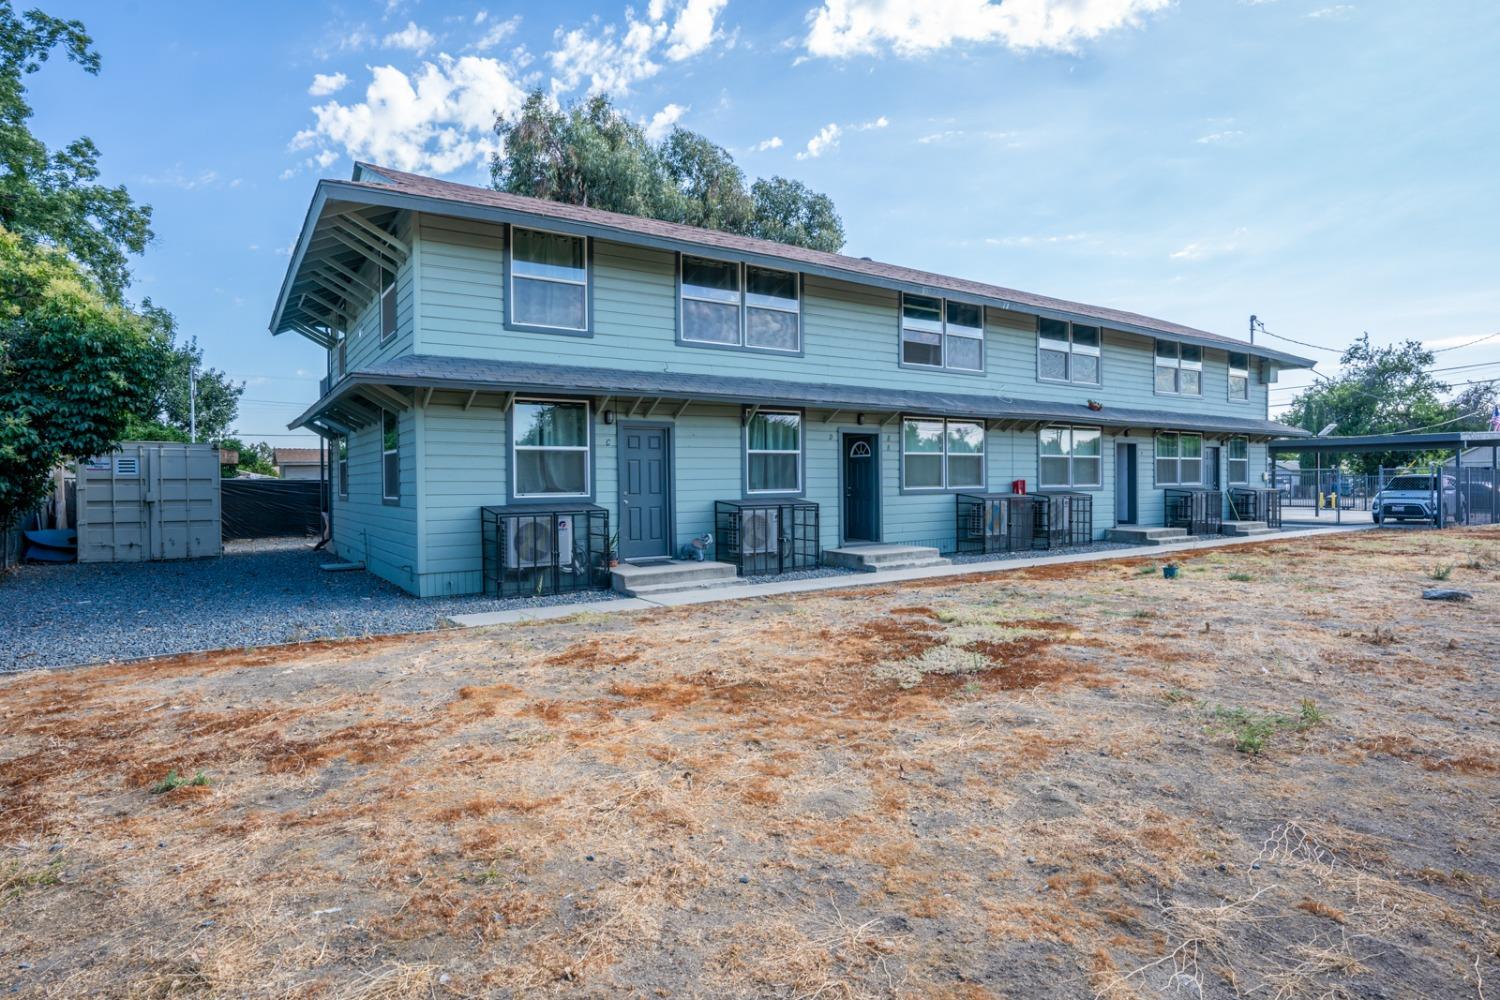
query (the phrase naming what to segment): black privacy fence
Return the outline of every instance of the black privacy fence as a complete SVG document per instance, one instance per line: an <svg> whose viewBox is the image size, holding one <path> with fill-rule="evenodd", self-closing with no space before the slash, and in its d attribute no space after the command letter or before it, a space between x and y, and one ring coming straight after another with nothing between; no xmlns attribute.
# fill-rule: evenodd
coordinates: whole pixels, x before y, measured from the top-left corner
<svg viewBox="0 0 1500 1000"><path fill-rule="evenodd" d="M608 513L603 507L588 504L564 507L494 506L480 508L482 561L485 594L501 598L535 597L609 587L610 579L611 540Z"/></svg>
<svg viewBox="0 0 1500 1000"><path fill-rule="evenodd" d="M963 554L1040 550L1088 545L1093 542L1093 497L1086 493L1049 491L1034 494L994 493L961 493L956 495L956 539L954 551Z"/></svg>
<svg viewBox="0 0 1500 1000"><path fill-rule="evenodd" d="M818 567L820 562L819 506L814 502L803 501L746 499L716 501L715 506L715 559L735 565L739 576L771 575Z"/></svg>

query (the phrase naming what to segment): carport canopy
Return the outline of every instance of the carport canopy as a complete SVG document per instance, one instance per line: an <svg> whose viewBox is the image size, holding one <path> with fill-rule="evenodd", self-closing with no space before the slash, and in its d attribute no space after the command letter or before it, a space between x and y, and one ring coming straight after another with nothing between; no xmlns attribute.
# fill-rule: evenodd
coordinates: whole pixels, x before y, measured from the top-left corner
<svg viewBox="0 0 1500 1000"><path fill-rule="evenodd" d="M1282 438L1269 441L1267 447L1272 460L1278 452L1316 453L1320 456L1355 453L1452 451L1459 457L1467 450L1478 448L1492 448L1492 465L1500 454L1500 432L1447 431L1406 434L1400 433L1338 437Z"/></svg>

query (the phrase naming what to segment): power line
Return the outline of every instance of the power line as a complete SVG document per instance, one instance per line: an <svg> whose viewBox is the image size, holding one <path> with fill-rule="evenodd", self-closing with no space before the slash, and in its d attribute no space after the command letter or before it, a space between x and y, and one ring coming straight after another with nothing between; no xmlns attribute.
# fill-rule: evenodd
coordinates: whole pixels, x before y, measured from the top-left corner
<svg viewBox="0 0 1500 1000"><path fill-rule="evenodd" d="M1488 407L1482 407L1470 413L1463 414L1459 416L1440 422L1406 430L1393 432L1395 434L1411 434L1454 423L1485 413Z"/></svg>
<svg viewBox="0 0 1500 1000"><path fill-rule="evenodd" d="M1445 348L1430 349L1431 353L1442 353L1455 350L1459 350L1480 343L1493 339L1500 336L1500 332L1495 332L1465 343Z"/></svg>

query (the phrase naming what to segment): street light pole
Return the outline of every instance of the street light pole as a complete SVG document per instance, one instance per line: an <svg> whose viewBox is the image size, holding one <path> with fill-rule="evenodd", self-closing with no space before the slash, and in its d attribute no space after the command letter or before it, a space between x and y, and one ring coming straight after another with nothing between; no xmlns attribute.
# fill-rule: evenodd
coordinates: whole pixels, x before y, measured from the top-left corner
<svg viewBox="0 0 1500 1000"><path fill-rule="evenodd" d="M190 441L196 444L196 363L194 362L190 367L189 373L190 391Z"/></svg>

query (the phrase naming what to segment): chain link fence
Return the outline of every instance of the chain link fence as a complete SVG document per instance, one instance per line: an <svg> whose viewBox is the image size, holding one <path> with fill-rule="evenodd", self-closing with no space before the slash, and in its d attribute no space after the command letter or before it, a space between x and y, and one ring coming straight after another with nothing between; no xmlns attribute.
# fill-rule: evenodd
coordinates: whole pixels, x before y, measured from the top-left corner
<svg viewBox="0 0 1500 1000"><path fill-rule="evenodd" d="M1369 512L1377 523L1427 522L1436 527L1500 524L1500 480L1494 467L1421 465L1396 468L1383 468L1374 474L1350 474L1335 470L1275 469L1273 484L1284 508L1310 510L1318 513Z"/></svg>

